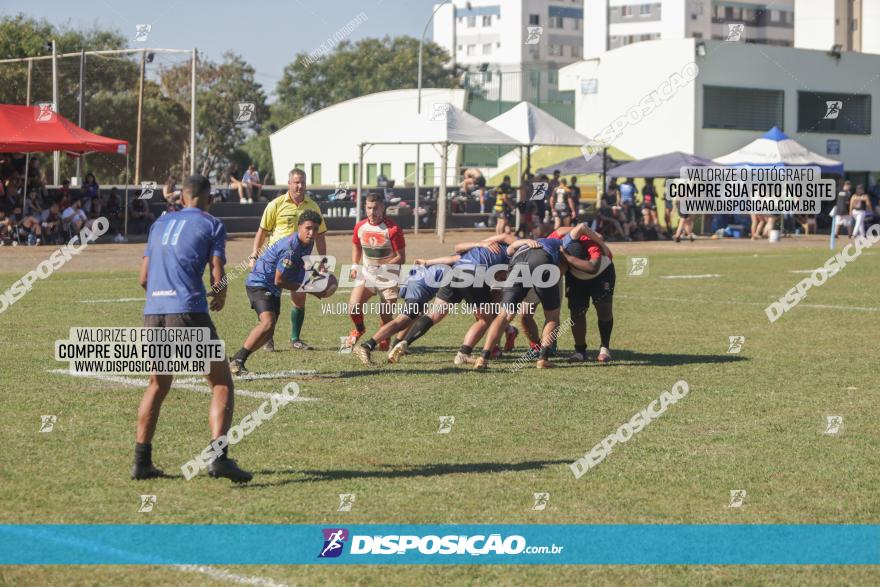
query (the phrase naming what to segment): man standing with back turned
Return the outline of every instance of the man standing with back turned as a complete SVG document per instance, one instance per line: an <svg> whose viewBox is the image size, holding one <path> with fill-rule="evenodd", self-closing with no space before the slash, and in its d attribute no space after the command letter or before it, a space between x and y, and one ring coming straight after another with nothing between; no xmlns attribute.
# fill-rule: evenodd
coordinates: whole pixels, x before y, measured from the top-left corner
<svg viewBox="0 0 880 587"><path fill-rule="evenodd" d="M215 293L210 305L210 310L219 311L224 307L226 292L224 276L226 230L222 222L207 213L210 202L210 183L203 175L192 175L185 181L182 194L185 209L165 214L152 225L140 272L140 284L147 291L144 309L144 326L148 328L209 328L211 340L220 340L208 312L209 307L202 277L206 266L210 266L212 288ZM131 476L138 480L164 476L152 463L152 441L162 404L171 387L173 375L152 374L139 407L136 434L135 460ZM228 363L224 360L212 361L207 379L212 391L209 419L212 442L227 434L233 417L234 389ZM253 475L241 469L227 455L227 446L220 457L207 466L210 477L224 477L236 482L249 482Z"/></svg>

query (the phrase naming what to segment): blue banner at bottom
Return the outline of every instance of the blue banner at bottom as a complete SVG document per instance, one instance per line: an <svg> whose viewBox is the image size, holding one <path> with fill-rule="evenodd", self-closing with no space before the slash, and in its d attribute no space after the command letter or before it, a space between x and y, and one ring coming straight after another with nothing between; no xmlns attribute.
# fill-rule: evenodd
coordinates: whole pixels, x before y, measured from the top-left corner
<svg viewBox="0 0 880 587"><path fill-rule="evenodd" d="M880 525L371 525L154 525L0 525L0 564L147 564L151 565L228 564L294 565L301 564L534 564L615 565L719 564L728 565L880 565Z"/></svg>

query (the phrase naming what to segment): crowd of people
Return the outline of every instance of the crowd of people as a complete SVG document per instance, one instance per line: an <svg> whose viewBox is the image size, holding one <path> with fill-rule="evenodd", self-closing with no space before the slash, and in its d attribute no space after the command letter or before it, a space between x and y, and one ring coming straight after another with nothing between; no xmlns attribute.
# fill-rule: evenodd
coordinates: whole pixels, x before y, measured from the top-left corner
<svg viewBox="0 0 880 587"><path fill-rule="evenodd" d="M93 173L86 173L80 188L72 188L69 178L62 180L60 188L50 189L39 159L33 157L27 164L25 154L0 154L0 246L24 244L32 245L59 244L78 237L81 230L91 226L99 217L105 217L109 222L111 233L121 239L125 221L125 208L123 198L116 187L111 188L106 195L102 194L99 183ZM146 202L133 195L129 205L129 224L143 233L155 219ZM25 195L25 168L27 168L27 192Z"/></svg>

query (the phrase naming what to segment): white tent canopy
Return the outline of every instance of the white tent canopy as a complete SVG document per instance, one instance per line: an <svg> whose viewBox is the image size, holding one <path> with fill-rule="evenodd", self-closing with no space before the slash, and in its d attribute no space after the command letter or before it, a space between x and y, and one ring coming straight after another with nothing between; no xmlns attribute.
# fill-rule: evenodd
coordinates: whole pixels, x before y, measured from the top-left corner
<svg viewBox="0 0 880 587"><path fill-rule="evenodd" d="M828 158L811 151L796 141L790 138L775 125L770 131L741 148L731 153L714 159L716 163L733 166L819 166L824 173L843 174L843 164L838 161Z"/></svg>
<svg viewBox="0 0 880 587"><path fill-rule="evenodd" d="M524 100L508 111L490 120L486 124L517 140L517 144L523 146L545 145L558 146L571 146L596 145L600 144L578 132L558 119L530 103Z"/></svg>
<svg viewBox="0 0 880 587"><path fill-rule="evenodd" d="M448 103L436 103L419 114L403 115L391 121L382 131L370 133L359 145L359 161L357 183L357 219L360 220L364 166L363 161L365 146L381 144L388 145L413 145L430 144L439 145L441 149L441 162L440 187L437 202L437 232L442 241L445 234L446 206L446 180L449 146L454 144L463 145L518 145L517 140L491 127L472 115ZM419 189L417 172L416 195L416 223L418 223L418 195Z"/></svg>

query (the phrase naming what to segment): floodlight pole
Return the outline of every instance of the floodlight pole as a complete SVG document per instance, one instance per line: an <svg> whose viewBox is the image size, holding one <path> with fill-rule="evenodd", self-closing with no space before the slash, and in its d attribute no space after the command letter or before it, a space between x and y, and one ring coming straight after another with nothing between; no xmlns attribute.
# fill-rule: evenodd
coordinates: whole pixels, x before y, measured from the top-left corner
<svg viewBox="0 0 880 587"><path fill-rule="evenodd" d="M58 88L57 61L56 42L53 38L51 42L52 48L52 80L53 110L58 114L60 110L58 102ZM54 175L53 182L55 186L60 185L60 164L59 151L55 150L53 154L53 169ZM24 171L27 175L28 170Z"/></svg>
<svg viewBox="0 0 880 587"><path fill-rule="evenodd" d="M196 79L197 57L197 49L193 47L192 52L191 85L191 112L190 121L191 125L190 140L190 175L195 174L196 130Z"/></svg>
<svg viewBox="0 0 880 587"><path fill-rule="evenodd" d="M360 143L358 147L359 151L358 160L357 181L356 202L356 223L361 221L361 217L362 190L363 188L363 171L364 149L364 143Z"/></svg>
<svg viewBox="0 0 880 587"><path fill-rule="evenodd" d="M140 186L141 178L141 143L144 90L145 65L146 59L146 50L141 50L141 59L139 81L139 91L137 115L136 136L135 170L134 175L134 183Z"/></svg>
<svg viewBox="0 0 880 587"><path fill-rule="evenodd" d="M446 205L447 201L446 194L447 187L446 184L447 166L448 150L449 144L445 142L441 144L441 165L440 188L437 200L437 233L442 244L445 238L446 222Z"/></svg>
<svg viewBox="0 0 880 587"><path fill-rule="evenodd" d="M85 50L81 48L80 57L79 84L79 97L78 120L78 125L80 128L84 128L84 80L85 56ZM76 174L78 178L82 178L82 164L86 154L82 153L77 159L76 168Z"/></svg>

